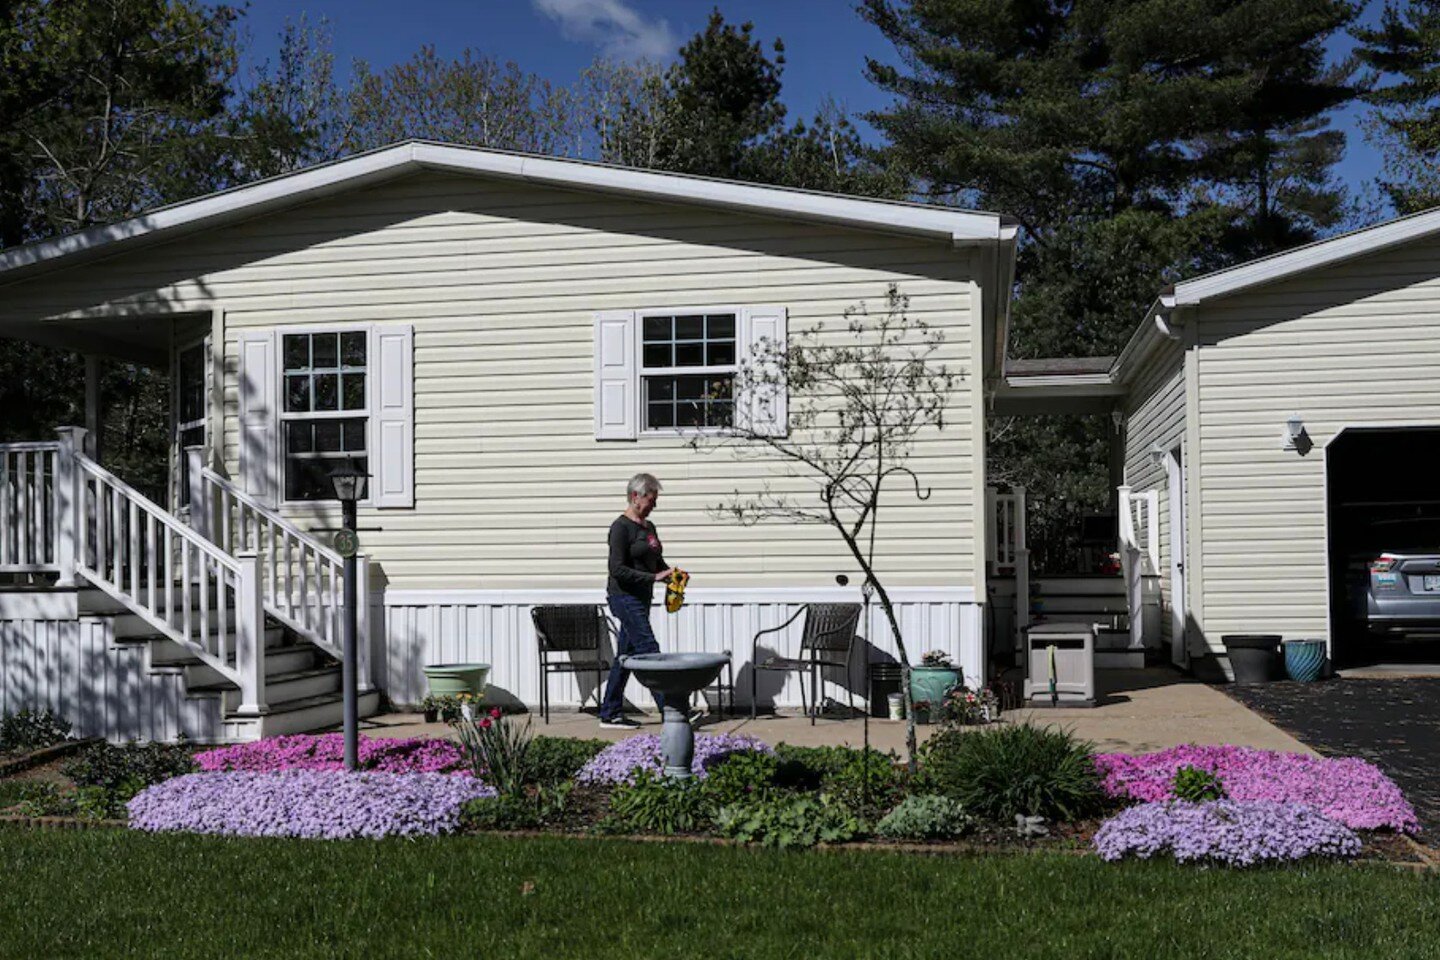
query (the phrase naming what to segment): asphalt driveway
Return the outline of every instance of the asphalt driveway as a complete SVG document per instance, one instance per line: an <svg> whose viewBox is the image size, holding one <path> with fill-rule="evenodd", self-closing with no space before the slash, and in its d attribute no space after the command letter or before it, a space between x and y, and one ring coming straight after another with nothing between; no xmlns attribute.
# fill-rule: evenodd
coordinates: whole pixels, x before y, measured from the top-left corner
<svg viewBox="0 0 1440 960"><path fill-rule="evenodd" d="M1255 685L1226 685L1220 689L1324 755L1357 755L1377 764L1398 783L1415 808L1431 843L1440 833L1440 735L1440 678L1362 679L1342 678L1316 683L1279 682Z"/></svg>

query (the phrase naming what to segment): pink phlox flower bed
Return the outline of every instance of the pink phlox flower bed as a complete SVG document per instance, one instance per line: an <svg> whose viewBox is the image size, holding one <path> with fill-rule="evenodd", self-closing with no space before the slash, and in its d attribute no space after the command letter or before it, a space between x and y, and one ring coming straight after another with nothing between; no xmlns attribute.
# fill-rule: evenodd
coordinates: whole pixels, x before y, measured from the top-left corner
<svg viewBox="0 0 1440 960"><path fill-rule="evenodd" d="M495 796L496 790L472 778L432 773L338 773L330 771L293 770L277 773L203 773L183 775L145 789L127 803L131 828L151 832L173 831L240 836L332 839L431 836L452 832L459 826L462 806L470 800Z"/></svg>
<svg viewBox="0 0 1440 960"><path fill-rule="evenodd" d="M1358 757L1328 758L1227 745L1219 746L1184 745L1158 752L1135 756L1113 753L1096 755L1095 762L1107 794L1115 798L1151 802L1173 799L1172 782L1177 770L1188 765L1217 775L1231 801L1268 801L1281 804L1305 804L1334 821L1356 830L1388 829L1411 834L1421 829L1416 813L1397 785L1375 765Z"/></svg>
<svg viewBox="0 0 1440 960"><path fill-rule="evenodd" d="M202 772L246 772L269 773L298 770L319 771L340 771L344 769L344 738L342 733L318 735L293 735L272 737L253 742L218 748L197 754L194 761ZM469 774L469 768L457 742L440 738L374 739L361 736L359 743L359 765L362 770L395 774L412 773Z"/></svg>

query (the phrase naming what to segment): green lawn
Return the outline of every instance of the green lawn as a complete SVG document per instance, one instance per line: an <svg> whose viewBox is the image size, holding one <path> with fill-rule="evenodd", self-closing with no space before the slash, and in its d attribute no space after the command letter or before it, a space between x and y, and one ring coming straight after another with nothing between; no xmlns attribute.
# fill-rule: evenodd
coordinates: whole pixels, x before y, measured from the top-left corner
<svg viewBox="0 0 1440 960"><path fill-rule="evenodd" d="M1056 855L972 858L942 858L856 852L785 853L679 844L473 837L423 841L319 842L148 836L113 830L55 832L0 827L0 958L163 956L168 958L319 957L647 958L652 957L1056 957L1430 957L1440 954L1440 880L1382 868L1333 867L1245 872L1185 869L1163 864L1105 865L1094 859Z"/></svg>

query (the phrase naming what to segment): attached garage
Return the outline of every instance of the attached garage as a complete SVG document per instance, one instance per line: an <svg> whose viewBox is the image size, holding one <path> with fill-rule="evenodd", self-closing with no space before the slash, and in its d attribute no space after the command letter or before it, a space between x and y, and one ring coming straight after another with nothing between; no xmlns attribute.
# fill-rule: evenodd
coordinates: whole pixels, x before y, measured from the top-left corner
<svg viewBox="0 0 1440 960"><path fill-rule="evenodd" d="M1392 654L1374 647L1347 591L1347 576L1368 572L1366 551L1386 549L1383 541L1439 551L1440 512L1440 211L1433 210L1176 285L1160 296L1110 374L1125 390L1126 485L1135 495L1155 489L1160 503L1183 503L1183 511L1159 510L1167 551L1176 555L1153 573L1162 580L1165 623L1183 624L1183 661L1223 655L1226 634L1269 633L1291 638L1324 637L1340 662ZM1440 584L1420 573L1417 590Z"/></svg>

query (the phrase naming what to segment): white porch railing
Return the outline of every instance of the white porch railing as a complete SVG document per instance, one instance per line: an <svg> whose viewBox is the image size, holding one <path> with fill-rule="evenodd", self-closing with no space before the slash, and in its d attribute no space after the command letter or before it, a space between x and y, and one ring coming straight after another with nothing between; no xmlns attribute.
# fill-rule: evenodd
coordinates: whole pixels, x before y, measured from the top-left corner
<svg viewBox="0 0 1440 960"><path fill-rule="evenodd" d="M11 573L34 572L52 572L57 570L55 525L59 510L56 500L55 475L60 443L52 441L0 444L0 572Z"/></svg>
<svg viewBox="0 0 1440 960"><path fill-rule="evenodd" d="M995 487L987 487L987 555L990 576L1013 576L1015 580L1015 593L1014 643L1017 650L1023 646L1024 632L1029 625L1030 607L1030 566L1026 535L1026 492L1024 486L1016 486L1008 493L1000 493Z"/></svg>
<svg viewBox="0 0 1440 960"><path fill-rule="evenodd" d="M1147 635L1147 621L1154 619L1146 616L1145 609L1151 598L1147 595L1146 583L1159 575L1159 512L1158 491L1133 492L1129 486L1118 486L1119 535L1120 557L1126 589L1130 628L1130 646L1135 649L1143 649L1152 638Z"/></svg>
<svg viewBox="0 0 1440 960"><path fill-rule="evenodd" d="M343 660L344 596L344 558L203 464L199 447L187 449L192 524L200 534L233 557L252 554L259 558L261 599L265 612L335 658ZM365 556L357 556L358 626L357 673L361 690L370 689L368 630L368 565Z"/></svg>

